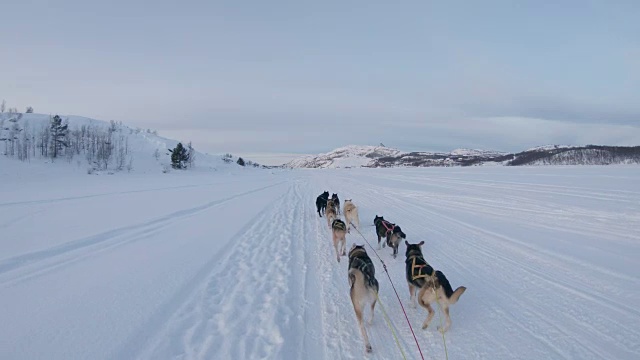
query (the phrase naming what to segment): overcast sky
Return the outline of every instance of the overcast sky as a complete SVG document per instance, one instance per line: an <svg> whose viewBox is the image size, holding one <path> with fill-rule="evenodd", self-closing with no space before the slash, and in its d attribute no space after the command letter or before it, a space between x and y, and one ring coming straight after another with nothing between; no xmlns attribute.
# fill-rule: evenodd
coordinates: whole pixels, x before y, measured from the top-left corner
<svg viewBox="0 0 640 360"><path fill-rule="evenodd" d="M640 1L512 1L332 1L151 1L21 0L1 3L0 97L11 107L33 106L37 112L80 115L160 130L161 135L193 142L201 150L210 152L259 153L317 153L348 144L379 144L410 150L448 150L463 147L511 151L550 143L632 145L640 143Z"/></svg>

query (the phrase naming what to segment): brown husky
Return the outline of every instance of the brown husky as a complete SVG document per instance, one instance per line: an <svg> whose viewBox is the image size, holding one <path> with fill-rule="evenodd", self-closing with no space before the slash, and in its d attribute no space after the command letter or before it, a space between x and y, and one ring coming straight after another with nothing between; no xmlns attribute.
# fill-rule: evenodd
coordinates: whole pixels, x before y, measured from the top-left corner
<svg viewBox="0 0 640 360"><path fill-rule="evenodd" d="M333 220L337 219L337 214L335 208L335 203L330 198L327 202L327 206L325 212L325 216L327 220L328 227L332 228L331 227Z"/></svg>
<svg viewBox="0 0 640 360"><path fill-rule="evenodd" d="M405 241L407 247L406 254L406 273L409 289L411 306L415 308L415 292L418 288L418 293L417 300L420 305L428 310L428 315L421 328L426 329L434 316L434 311L430 304L435 301L441 306L445 316L446 322L443 328L438 327L438 331L445 332L449 329L451 322L449 311L449 306L456 303L461 295L465 292L466 287L460 286L454 291L444 274L440 271L436 271L425 261L420 247L425 243L422 241L418 244L410 244Z"/></svg>
<svg viewBox="0 0 640 360"><path fill-rule="evenodd" d="M372 350L363 322L363 316L366 305L370 304L371 314L369 325L373 320L374 308L377 300L379 285L375 277L375 268L364 247L353 244L349 253L349 265L348 276L350 287L350 295L356 316L365 344L365 352L371 352Z"/></svg>
<svg viewBox="0 0 640 360"><path fill-rule="evenodd" d="M337 219L332 222L333 245L336 251L337 261L340 262L340 256L346 255L346 225L341 219Z"/></svg>
<svg viewBox="0 0 640 360"><path fill-rule="evenodd" d="M350 233L350 228L352 224L358 231L360 227L358 212L358 209L351 199L347 199L344 203L343 212L347 226L347 232Z"/></svg>

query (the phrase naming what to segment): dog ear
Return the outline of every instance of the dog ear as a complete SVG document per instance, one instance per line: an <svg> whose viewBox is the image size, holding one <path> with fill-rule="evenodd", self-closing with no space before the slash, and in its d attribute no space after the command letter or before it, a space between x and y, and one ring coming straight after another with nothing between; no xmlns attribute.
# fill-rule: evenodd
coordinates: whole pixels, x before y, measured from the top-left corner
<svg viewBox="0 0 640 360"><path fill-rule="evenodd" d="M408 241L405 240L405 241L406 246L410 246L409 245Z"/></svg>
<svg viewBox="0 0 640 360"><path fill-rule="evenodd" d="M422 244L423 246L425 242L423 241L421 241L418 245L422 246Z"/></svg>

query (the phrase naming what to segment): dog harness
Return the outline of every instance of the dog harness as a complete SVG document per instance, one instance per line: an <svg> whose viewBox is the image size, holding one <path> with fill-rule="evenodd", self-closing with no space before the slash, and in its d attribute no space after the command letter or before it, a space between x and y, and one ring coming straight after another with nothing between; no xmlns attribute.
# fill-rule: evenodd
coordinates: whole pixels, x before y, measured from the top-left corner
<svg viewBox="0 0 640 360"><path fill-rule="evenodd" d="M411 268L411 276L412 280L415 280L421 278L433 277L436 273L435 269L428 264L421 256L417 255L413 255L408 258L406 262L412 261ZM429 269L432 271L428 274Z"/></svg>
<svg viewBox="0 0 640 360"><path fill-rule="evenodd" d="M382 220L381 223L385 228L387 231L388 232L392 232L394 230L395 226L395 224L393 224L385 220Z"/></svg>
<svg viewBox="0 0 640 360"><path fill-rule="evenodd" d="M375 277L375 268L370 258L365 254L366 257L354 256L352 257L351 262L349 267L357 269L362 272L369 286L374 287L378 287L378 283Z"/></svg>
<svg viewBox="0 0 640 360"><path fill-rule="evenodd" d="M332 228L334 229L346 231L346 226L344 222L342 220L336 219L332 224Z"/></svg>

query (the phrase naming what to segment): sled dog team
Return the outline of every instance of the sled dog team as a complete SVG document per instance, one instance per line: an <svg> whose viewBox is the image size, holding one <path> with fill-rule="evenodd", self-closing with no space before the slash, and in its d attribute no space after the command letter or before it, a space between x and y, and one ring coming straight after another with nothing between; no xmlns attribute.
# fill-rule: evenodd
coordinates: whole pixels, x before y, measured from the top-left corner
<svg viewBox="0 0 640 360"><path fill-rule="evenodd" d="M437 329L445 333L452 323L449 314L449 306L456 303L461 295L465 292L466 288L461 286L454 290L445 276L442 272L434 269L424 258L421 247L425 243L411 244L405 240L406 248L405 256L406 280L408 284L410 297L410 306L416 308L416 303L428 310L428 315L422 325L423 330L428 327L435 313L431 304L437 302L441 307L445 316L445 323L443 327ZM348 254L348 279L350 287L350 295L358 323L365 345L366 353L372 350L364 324L364 311L369 305L371 313L368 325L373 321L373 313L378 296L379 284L375 277L375 268L363 245L353 244ZM337 194L329 195L329 191L325 191L315 200L319 217L324 215L332 232L333 243L336 253L337 260L346 255L346 234L350 232L351 226L360 231L358 209L351 199L345 199L342 211L345 220L340 220L340 201ZM388 245L392 250L392 257L396 258L401 240L406 239L406 235L399 226L386 220L381 216L376 215L373 222L378 240L378 250ZM382 237L386 240L381 243Z"/></svg>

